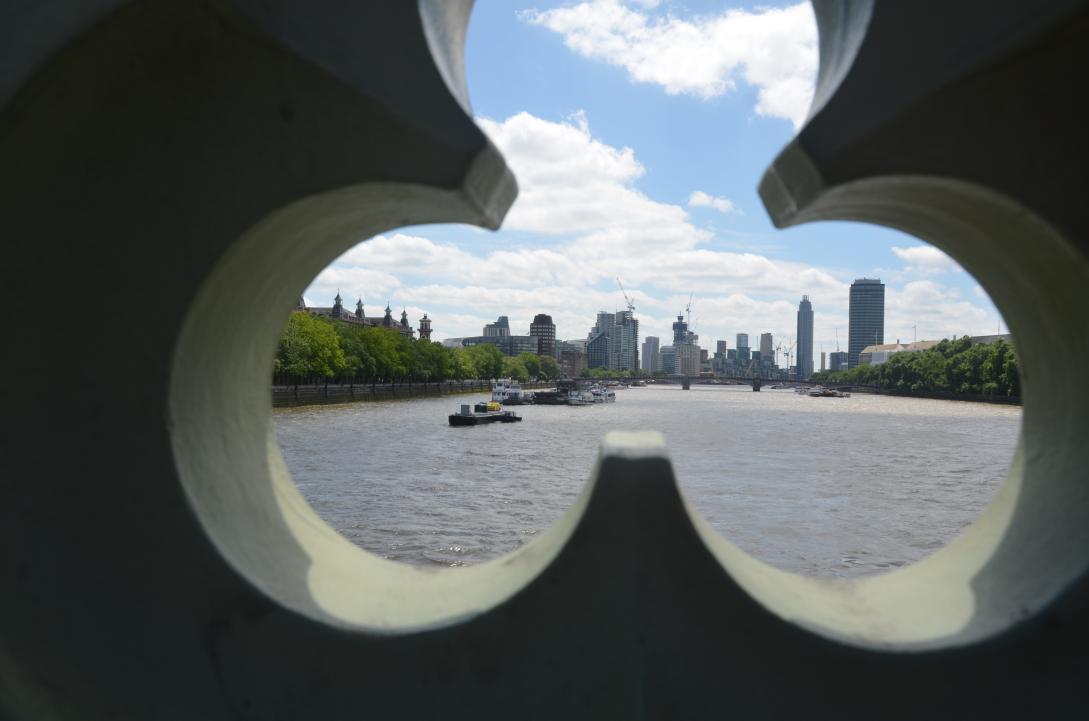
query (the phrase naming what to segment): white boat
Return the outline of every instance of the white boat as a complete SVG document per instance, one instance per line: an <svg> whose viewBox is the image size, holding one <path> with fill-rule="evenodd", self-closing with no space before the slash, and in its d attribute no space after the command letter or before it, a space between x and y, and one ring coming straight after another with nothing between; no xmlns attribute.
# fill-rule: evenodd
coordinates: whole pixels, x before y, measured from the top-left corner
<svg viewBox="0 0 1089 721"><path fill-rule="evenodd" d="M600 403L615 402L616 398L615 391L607 387L603 387L599 385L595 385L588 390L592 397L594 403Z"/></svg>
<svg viewBox="0 0 1089 721"><path fill-rule="evenodd" d="M506 405L519 405L532 403L532 393L525 392L521 387L518 381L508 378L497 379L493 384L492 395L493 401Z"/></svg>
<svg viewBox="0 0 1089 721"><path fill-rule="evenodd" d="M588 391L576 390L578 389L569 391L567 402L568 405L579 406L592 405L595 401L592 395Z"/></svg>

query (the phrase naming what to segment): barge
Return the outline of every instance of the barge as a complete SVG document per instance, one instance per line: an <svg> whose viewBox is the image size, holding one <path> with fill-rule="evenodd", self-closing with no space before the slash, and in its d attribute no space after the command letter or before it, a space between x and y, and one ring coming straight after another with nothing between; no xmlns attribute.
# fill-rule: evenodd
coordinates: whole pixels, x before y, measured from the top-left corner
<svg viewBox="0 0 1089 721"><path fill-rule="evenodd" d="M463 403L459 413L449 415L449 425L454 426L471 426L499 422L503 423L518 422L523 419L513 412L501 410L498 402L480 402L472 406Z"/></svg>

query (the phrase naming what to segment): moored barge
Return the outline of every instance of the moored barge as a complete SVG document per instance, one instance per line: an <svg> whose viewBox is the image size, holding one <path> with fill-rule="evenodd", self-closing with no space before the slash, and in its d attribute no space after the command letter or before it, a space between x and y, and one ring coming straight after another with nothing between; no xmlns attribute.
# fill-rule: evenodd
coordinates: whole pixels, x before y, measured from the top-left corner
<svg viewBox="0 0 1089 721"><path fill-rule="evenodd" d="M503 423L518 422L523 419L513 412L501 410L498 402L480 402L472 406L463 403L459 413L449 415L449 425L454 426L471 426L489 423L501 422Z"/></svg>

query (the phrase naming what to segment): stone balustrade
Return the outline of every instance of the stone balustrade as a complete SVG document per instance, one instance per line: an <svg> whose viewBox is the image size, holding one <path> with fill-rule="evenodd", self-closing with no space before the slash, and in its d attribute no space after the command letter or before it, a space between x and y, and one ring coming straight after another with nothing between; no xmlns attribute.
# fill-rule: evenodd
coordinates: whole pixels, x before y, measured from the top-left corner
<svg viewBox="0 0 1089 721"><path fill-rule="evenodd" d="M806 579L761 564L719 536L683 501L660 436L609 435L582 496L554 528L508 557L470 568L433 571L396 565L362 552L323 523L295 491L271 434L268 381L276 338L302 287L357 239L408 224L457 221L496 228L517 193L513 176L470 116L461 60L469 0L342 3L331 0L60 0L0 6L0 278L7 323L3 375L28 380L7 392L0 458L0 719L700 719L1083 718L1089 665L1089 332L1089 215L1085 196L1089 14L1083 1L817 1L822 66L810 118L760 182L761 194L776 225L843 218L892 226L929 240L958 260L989 291L1017 340L1024 381L1024 429L1010 473L994 502L962 537L923 562L882 576L853 580ZM49 380L64 375L63 398Z"/></svg>

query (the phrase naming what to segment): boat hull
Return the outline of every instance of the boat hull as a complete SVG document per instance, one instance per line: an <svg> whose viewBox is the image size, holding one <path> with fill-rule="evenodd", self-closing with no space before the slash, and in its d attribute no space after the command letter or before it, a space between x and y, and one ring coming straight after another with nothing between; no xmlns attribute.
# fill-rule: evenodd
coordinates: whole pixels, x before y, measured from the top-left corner
<svg viewBox="0 0 1089 721"><path fill-rule="evenodd" d="M520 422L522 418L510 412L495 412L486 414L474 413L469 415L457 414L450 414L448 423L452 426L472 426L498 422L501 423Z"/></svg>

